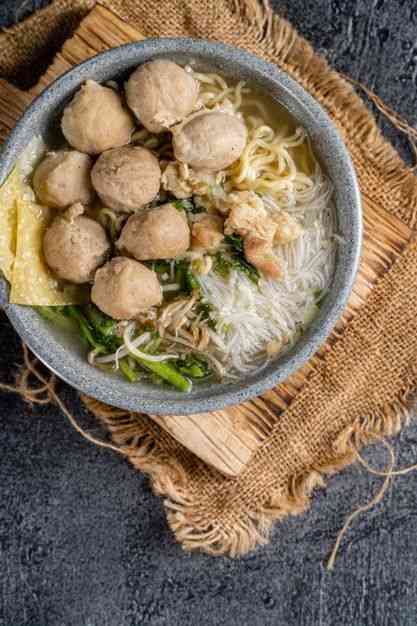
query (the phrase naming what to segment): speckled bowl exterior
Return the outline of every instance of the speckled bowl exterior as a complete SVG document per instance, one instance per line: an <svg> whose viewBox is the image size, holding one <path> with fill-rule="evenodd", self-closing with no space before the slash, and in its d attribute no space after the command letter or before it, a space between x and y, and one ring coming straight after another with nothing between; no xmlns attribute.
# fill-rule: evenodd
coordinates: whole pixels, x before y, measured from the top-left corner
<svg viewBox="0 0 417 626"><path fill-rule="evenodd" d="M339 232L345 242L339 249L332 287L322 305L318 316L291 350L263 369L232 384L198 384L187 396L177 391L142 383L130 384L115 375L105 373L90 366L86 361L85 350L76 337L64 333L46 322L31 308L8 304L8 285L0 277L0 301L15 329L39 359L60 377L79 390L106 403L129 410L160 414L186 414L209 411L242 402L267 390L286 378L305 363L326 339L343 311L351 291L359 263L362 237L362 221L359 189L350 157L335 127L319 104L299 85L286 74L270 64L242 50L214 42L179 38L175 39L150 39L116 48L98 55L74 68L56 81L37 98L22 117L4 145L0 154L0 183L4 182L14 163L34 135L41 134L50 145L63 140L58 135L61 110L86 79L93 79L99 82L112 79L125 79L136 66L154 58L168 58L183 64L193 59L199 69L217 71L231 78L250 81L286 107L308 132L316 153L333 184Z"/></svg>

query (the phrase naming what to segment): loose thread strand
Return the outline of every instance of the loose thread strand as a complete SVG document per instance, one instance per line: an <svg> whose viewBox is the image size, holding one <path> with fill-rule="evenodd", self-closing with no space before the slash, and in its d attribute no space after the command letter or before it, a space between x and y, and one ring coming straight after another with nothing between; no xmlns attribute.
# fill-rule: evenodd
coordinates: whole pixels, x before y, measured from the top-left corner
<svg viewBox="0 0 417 626"><path fill-rule="evenodd" d="M412 465L398 470L393 470L388 472L374 469L367 462L360 454L358 450L355 450L355 454L358 460L366 469L369 473L378 476L389 476L394 477L398 476L405 475L412 472L417 470L417 464Z"/></svg>
<svg viewBox="0 0 417 626"><path fill-rule="evenodd" d="M369 510L381 501L392 479L392 471L395 464L395 454L393 449L388 442L383 441L384 444L390 452L391 458L389 469L386 474L386 477L380 489L369 503L361 506L350 514L347 518L342 528L338 534L336 541L329 559L327 563L327 568L329 571L333 570L338 551L342 540L354 519L360 514Z"/></svg>
<svg viewBox="0 0 417 626"><path fill-rule="evenodd" d="M101 448L105 448L126 456L129 455L127 451L117 446L97 438L90 434L82 428L61 399L55 390L55 384L56 380L54 375L48 380L37 368L30 358L30 354L26 345L22 343L24 359L24 364L26 368L25 374L17 382L16 386L0 384L0 389L4 391L18 393L27 401L31 403L42 404L55 403L69 421L75 430L85 439ZM31 373L37 381L42 383L42 387L32 388L28 386L28 377ZM46 393L48 397L44 398L37 397L42 393Z"/></svg>

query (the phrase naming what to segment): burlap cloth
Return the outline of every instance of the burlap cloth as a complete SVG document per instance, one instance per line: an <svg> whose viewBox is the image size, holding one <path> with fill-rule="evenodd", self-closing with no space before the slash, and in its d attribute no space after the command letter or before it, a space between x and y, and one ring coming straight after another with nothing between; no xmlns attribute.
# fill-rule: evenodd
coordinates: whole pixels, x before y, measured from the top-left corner
<svg viewBox="0 0 417 626"><path fill-rule="evenodd" d="M163 497L169 524L179 541L188 549L200 548L212 554L240 555L266 541L273 522L289 514L297 514L307 509L312 489L323 484L323 476L334 473L355 459L356 452L363 444L397 433L407 418L407 404L417 381L417 246L413 235L417 212L417 180L389 144L384 141L367 109L348 83L329 68L325 60L318 56L285 20L272 15L268 7L257 4L255 0L159 0L101 0L117 14L137 26L147 36L171 36L188 35L218 40L243 47L278 65L301 83L327 110L337 125L351 153L359 178L366 211L371 210L396 217L398 226L408 233L403 245L395 250L378 251L378 280L365 303L337 335L323 356L315 360L308 380L287 410L279 414L272 400L274 392L264 395L264 401L276 415L265 441L241 476L235 480L225 478L196 458L145 416L119 412L86 398L84 402L107 426L115 443L123 449L135 467L149 474L155 492ZM0 72L3 77L26 79L36 56L47 46L50 51L57 47L78 21L94 4L93 0L57 0L50 7L0 36ZM28 379L25 370L19 382L22 389Z"/></svg>

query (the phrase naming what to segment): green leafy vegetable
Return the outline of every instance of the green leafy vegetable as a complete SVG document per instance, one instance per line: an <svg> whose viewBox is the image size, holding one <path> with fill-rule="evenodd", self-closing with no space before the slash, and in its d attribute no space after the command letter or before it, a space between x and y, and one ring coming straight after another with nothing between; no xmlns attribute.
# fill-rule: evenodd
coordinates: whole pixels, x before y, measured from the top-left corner
<svg viewBox="0 0 417 626"><path fill-rule="evenodd" d="M260 276L259 271L252 265L245 260L244 257L236 254L230 258L219 252L215 255L213 268L215 272L224 278L228 278L232 269L235 269L245 274L254 284L258 284Z"/></svg>
<svg viewBox="0 0 417 626"><path fill-rule="evenodd" d="M149 379L153 385L156 385L161 386L165 384L167 382L162 378L156 374L152 373L149 373Z"/></svg>
<svg viewBox="0 0 417 626"><path fill-rule="evenodd" d="M83 308L77 306L53 307L37 307L38 312L48 321L64 326L69 330L79 329L81 336L88 346L101 354L107 354L115 352L123 343L122 338L117 335L117 322L97 309L94 305L90 304ZM171 361L153 362L131 355L131 359L153 374L157 378L170 384L183 392L190 392L192 384ZM129 363L129 359L125 358L118 361L122 374L131 382L135 382L140 376ZM157 332L153 331L150 342L145 349L150 354L157 354L161 340Z"/></svg>
<svg viewBox="0 0 417 626"><path fill-rule="evenodd" d="M196 205L192 199L184 199L182 200L176 200L171 203L178 209L176 210L184 210L189 213L194 214L202 213L203 212L207 212L205 208L199 205Z"/></svg>
<svg viewBox="0 0 417 626"><path fill-rule="evenodd" d="M147 370L151 372L183 392L187 392L191 391L192 385L191 381L184 377L171 361L149 361L138 357L132 354L132 358Z"/></svg>
<svg viewBox="0 0 417 626"><path fill-rule="evenodd" d="M197 306L197 314L200 315L202 321L206 321L209 328L215 330L217 324L215 318L214 320L212 314L214 310L212 305L207 302L200 302Z"/></svg>
<svg viewBox="0 0 417 626"><path fill-rule="evenodd" d="M66 307L67 315L77 323L82 337L87 344L99 353L110 353L115 351L122 343L122 339L116 335L117 322L100 311L93 305L87 305L83 310L79 307L73 305Z"/></svg>
<svg viewBox="0 0 417 626"><path fill-rule="evenodd" d="M239 235L235 233L230 235L226 235L224 239L224 242L232 247L234 251L240 254L243 254L243 238Z"/></svg>
<svg viewBox="0 0 417 626"><path fill-rule="evenodd" d="M185 375L195 379L199 379L207 377L211 373L210 368L206 360L199 356L192 354L187 354L184 358L180 359L176 362L176 366L181 373Z"/></svg>
<svg viewBox="0 0 417 626"><path fill-rule="evenodd" d="M230 246L229 250L230 258L219 252L215 255L214 269L218 274L227 279L230 274L231 269L235 269L245 274L254 284L258 284L260 276L259 271L251 264L246 261L243 250L243 240L241 236L237 234L230 235L226 235L224 242Z"/></svg>
<svg viewBox="0 0 417 626"><path fill-rule="evenodd" d="M75 331L77 328L77 324L69 317L65 306L39 306L35 307L38 312L44 319L62 329L68 331Z"/></svg>
<svg viewBox="0 0 417 626"><path fill-rule="evenodd" d="M170 263L167 261L161 260L157 260L159 261L152 262L151 266L154 271L158 274L163 274L170 273Z"/></svg>
<svg viewBox="0 0 417 626"><path fill-rule="evenodd" d="M90 305L85 306L84 311L88 319L98 334L99 334L107 338L114 338L116 332L117 324L114 320L102 312L95 306L92 304L88 304Z"/></svg>
<svg viewBox="0 0 417 626"><path fill-rule="evenodd" d="M83 310L89 323L91 325L93 334L96 340L101 344L110 352L114 352L122 344L122 340L117 333L117 322L102 312L93 304L88 304Z"/></svg>
<svg viewBox="0 0 417 626"><path fill-rule="evenodd" d="M176 261L174 265L174 270L175 276L174 281L179 284L181 291L189 294L195 289L199 289L200 287L198 280L192 270L192 267L190 262L184 259ZM171 275L171 266L168 261L158 260L149 265L160 277L165 274L169 274L170 278L168 282L172 282ZM165 284L163 280L161 284Z"/></svg>
<svg viewBox="0 0 417 626"><path fill-rule="evenodd" d="M162 340L158 331L154 330L149 331L147 332L151 332L151 339L142 349L142 351L152 355L157 354L158 354L159 350ZM146 331L145 327L143 331Z"/></svg>
<svg viewBox="0 0 417 626"><path fill-rule="evenodd" d="M130 366L127 359L123 359L119 361L119 366L120 370L127 380L132 383L137 381L139 377L138 373L132 368Z"/></svg>
<svg viewBox="0 0 417 626"><path fill-rule="evenodd" d="M82 337L87 344L91 347L95 349L99 352L106 352L106 348L96 339L94 331L92 326L85 316L80 311L79 307L71 305L67 307L69 317L73 319L77 323Z"/></svg>
<svg viewBox="0 0 417 626"><path fill-rule="evenodd" d="M216 252L214 259L213 270L218 274L224 278L228 278L231 270L233 266L232 261L224 256L221 252Z"/></svg>
<svg viewBox="0 0 417 626"><path fill-rule="evenodd" d="M253 283L257 285L259 281L260 275L258 270L251 264L246 261L243 257L237 257L233 259L233 267L238 270L245 274Z"/></svg>
<svg viewBox="0 0 417 626"><path fill-rule="evenodd" d="M199 290L200 286L198 280L195 276L191 269L191 266L189 262L184 260L176 262L175 269L175 282L180 285L180 289L186 293L190 293L194 290Z"/></svg>

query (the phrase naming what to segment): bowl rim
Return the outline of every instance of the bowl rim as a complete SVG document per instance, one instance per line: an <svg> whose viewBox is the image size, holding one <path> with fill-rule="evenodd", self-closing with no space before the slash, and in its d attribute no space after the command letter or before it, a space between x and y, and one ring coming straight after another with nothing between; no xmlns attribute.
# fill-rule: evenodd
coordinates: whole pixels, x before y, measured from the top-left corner
<svg viewBox="0 0 417 626"><path fill-rule="evenodd" d="M362 242L362 209L359 187L351 158L335 126L321 105L298 83L278 67L240 48L217 42L190 38L150 38L107 50L73 67L54 81L28 107L4 143L0 152L0 185L4 181L24 146L21 142L37 111L48 105L48 99L63 92L74 91L85 79L79 82L79 76L98 63L110 64L118 60L135 62L135 56L149 50L148 57L188 54L210 59L218 58L228 65L238 63L257 75L255 81L262 76L280 88L287 96L313 115L321 132L325 133L334 155L339 161L349 190L351 230L349 249L344 258L337 261L337 267L341 262L344 267L343 282L339 285L330 305L319 316L319 322L314 322L292 351L277 362L266 376L259 369L246 385L243 380L234 388L234 384L217 384L204 393L189 395L164 389L145 397L139 393L126 393L126 386L116 376L111 380L101 372L89 365L90 375L81 375L76 357L56 340L42 326L42 320L32 307L8 304L8 282L0 275L0 303L18 334L40 360L59 377L78 390L103 402L130 411L139 411L159 415L199 413L222 409L257 396L281 382L307 362L329 336L345 307L352 290L359 265Z"/></svg>

